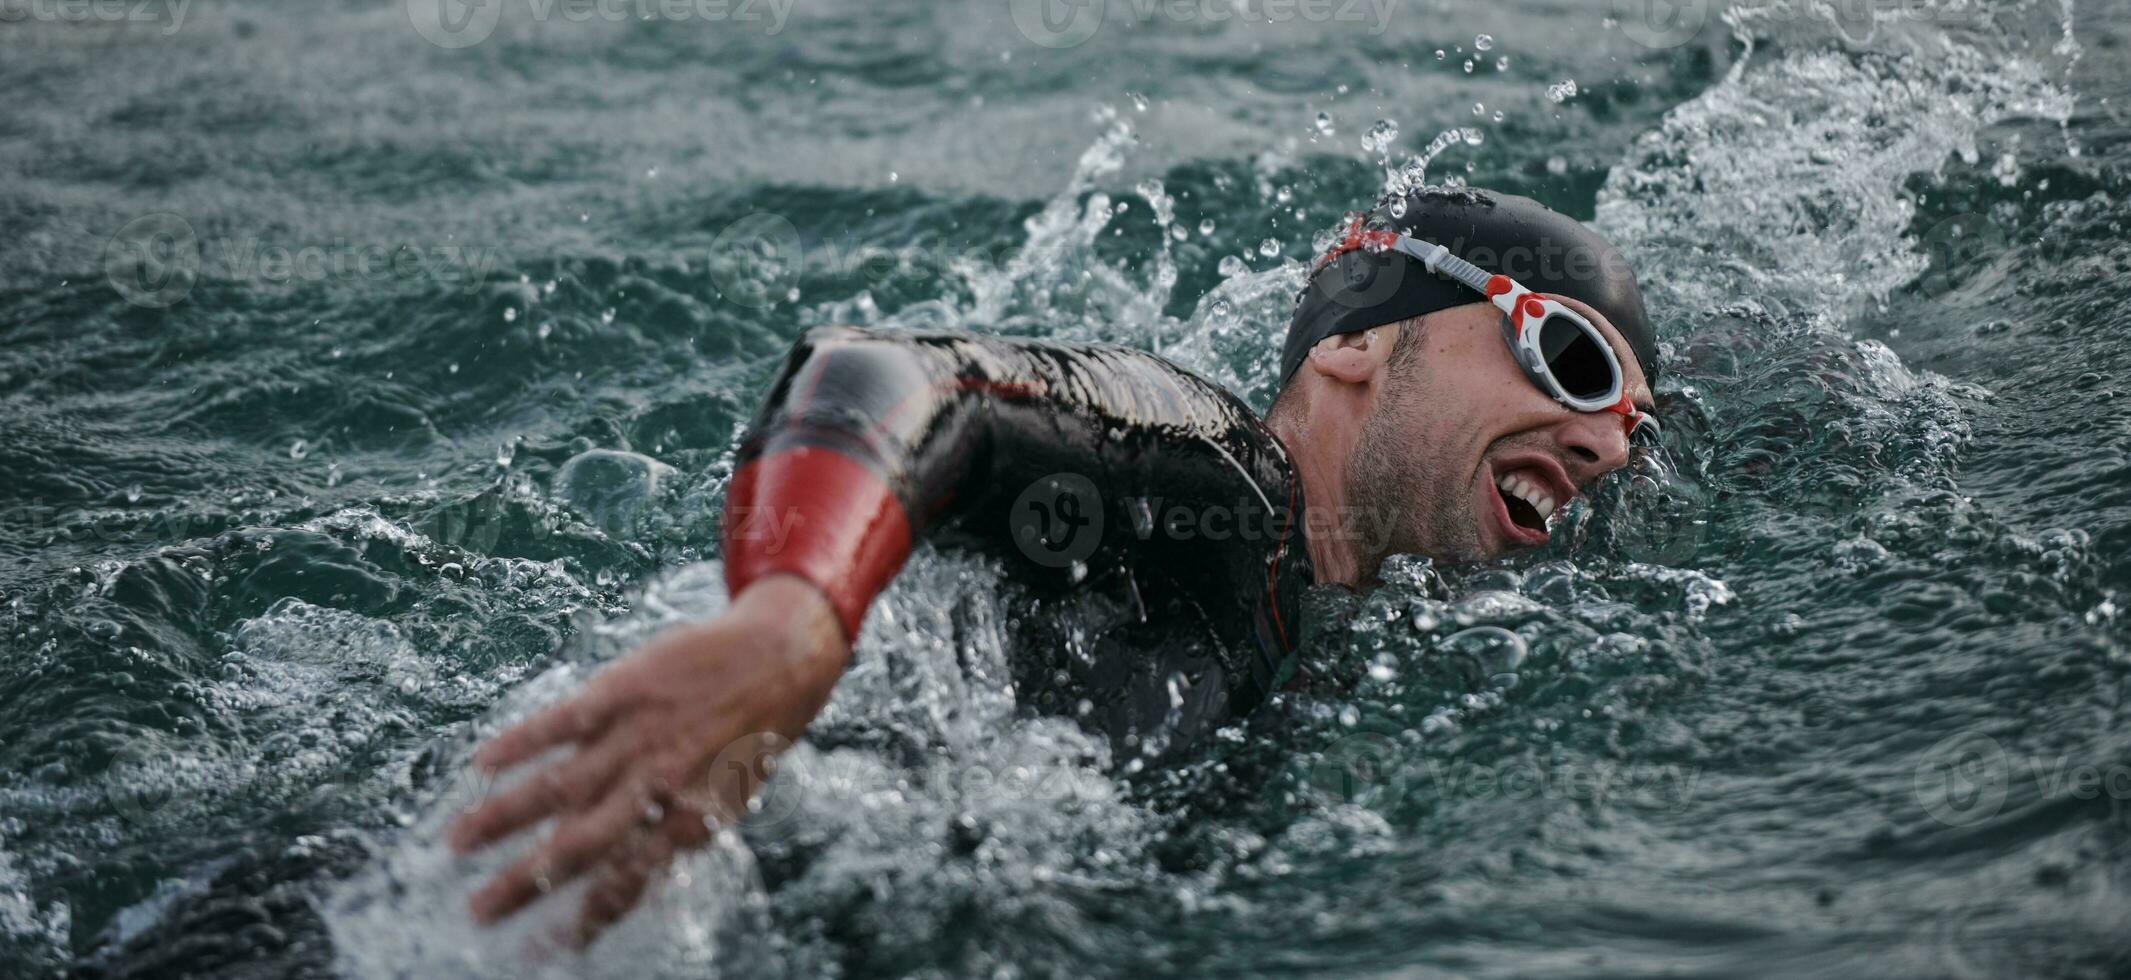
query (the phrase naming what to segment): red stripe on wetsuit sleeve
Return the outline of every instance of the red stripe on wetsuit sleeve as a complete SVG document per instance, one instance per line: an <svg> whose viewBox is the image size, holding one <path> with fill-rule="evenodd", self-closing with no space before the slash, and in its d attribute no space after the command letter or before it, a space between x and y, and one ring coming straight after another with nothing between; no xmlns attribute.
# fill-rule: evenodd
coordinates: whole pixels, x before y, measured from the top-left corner
<svg viewBox="0 0 2131 980"><path fill-rule="evenodd" d="M888 585L910 552L912 532L907 514L887 482L864 463L829 448L802 446L775 451L744 464L731 481L723 524L726 576L730 594L737 598L750 583L768 574L795 574L821 590L836 611L849 640L855 642L869 605Z"/></svg>

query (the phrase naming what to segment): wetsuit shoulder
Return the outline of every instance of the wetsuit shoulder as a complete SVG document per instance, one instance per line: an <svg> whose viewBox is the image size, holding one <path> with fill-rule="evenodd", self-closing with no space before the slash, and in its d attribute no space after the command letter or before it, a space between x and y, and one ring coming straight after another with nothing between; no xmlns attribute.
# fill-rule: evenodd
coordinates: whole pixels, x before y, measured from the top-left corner
<svg viewBox="0 0 2131 980"><path fill-rule="evenodd" d="M1245 404L1223 389L1148 352L1126 347L934 332L894 333L825 327L805 334L780 369L742 446L727 515L781 507L793 532L773 550L736 533L728 516L727 567L736 589L769 570L799 573L828 592L854 637L867 605L892 577L915 539L972 545L1003 557L1018 578L1055 591L1115 572L1132 576L1135 590L1158 592L1156 606L1199 619L1230 655L1218 681L1228 708L1246 707L1264 693L1293 644L1295 607L1310 572L1299 536L1300 488L1284 447Z"/></svg>

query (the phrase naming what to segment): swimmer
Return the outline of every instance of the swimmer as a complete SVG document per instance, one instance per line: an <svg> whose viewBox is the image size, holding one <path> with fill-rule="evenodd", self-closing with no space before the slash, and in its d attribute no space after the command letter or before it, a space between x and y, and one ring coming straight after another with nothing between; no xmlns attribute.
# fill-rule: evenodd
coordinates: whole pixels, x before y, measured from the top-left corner
<svg viewBox="0 0 2131 980"><path fill-rule="evenodd" d="M591 878L572 938L583 945L633 907L662 867L743 811L753 783L744 767L712 766L722 749L752 735L800 739L845 670L869 607L920 540L997 555L1028 604L1014 648L1016 695L1033 710L1064 714L1111 739L1124 759L1139 746L1179 746L1249 711L1302 667L1299 594L1314 582L1363 587L1393 553L1476 561L1546 544L1551 519L1654 435L1655 341L1632 273L1617 250L1583 225L1522 197L1463 189L1421 191L1350 218L1337 243L1314 262L1281 351L1282 388L1262 421L1234 395L1149 353L1129 348L954 334L815 329L793 347L741 446L724 521L724 561L732 602L717 619L668 631L599 672L581 693L499 734L476 753L475 765L501 771L564 745L575 751L460 817L448 833L457 852L471 852L552 819L550 835L469 899L476 920L494 923L568 880ZM1071 609L1078 636L1070 648L1059 625Z"/></svg>

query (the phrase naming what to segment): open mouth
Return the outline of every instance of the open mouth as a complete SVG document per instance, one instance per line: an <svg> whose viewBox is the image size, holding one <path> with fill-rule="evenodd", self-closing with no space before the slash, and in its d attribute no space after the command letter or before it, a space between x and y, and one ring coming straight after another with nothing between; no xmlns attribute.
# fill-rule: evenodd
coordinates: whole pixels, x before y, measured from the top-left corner
<svg viewBox="0 0 2131 980"><path fill-rule="evenodd" d="M1511 523L1543 539L1548 534L1547 521L1554 512L1558 502L1544 483L1535 476L1520 470L1499 474L1496 483Z"/></svg>

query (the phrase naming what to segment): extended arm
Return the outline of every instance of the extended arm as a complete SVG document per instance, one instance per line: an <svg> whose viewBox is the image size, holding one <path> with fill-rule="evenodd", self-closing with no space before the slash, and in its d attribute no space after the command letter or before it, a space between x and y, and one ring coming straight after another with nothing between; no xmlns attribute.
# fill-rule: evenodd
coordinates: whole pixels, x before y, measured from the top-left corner
<svg viewBox="0 0 2131 980"><path fill-rule="evenodd" d="M725 511L725 562L733 605L715 620L670 631L601 672L582 694L497 736L476 757L487 768L512 766L556 745L573 744L577 752L464 816L451 831L454 848L471 851L553 817L551 836L472 897L472 912L485 922L507 915L580 873L595 877L574 939L585 943L634 904L654 872L739 812L763 775L762 758L802 735L840 677L867 610L920 539L965 540L1068 582L1126 564L1161 579L1219 636L1286 649L1298 579L1308 571L1285 517L1297 504L1284 450L1238 401L1214 386L1141 351L945 334L880 334L828 328L807 334L788 357L743 445ZM1201 517L1217 507L1228 519L1220 539L1176 530L1162 501L1189 501ZM1209 689L1240 679L1262 694L1270 666L1214 665ZM1255 533L1235 533L1246 511L1260 518ZM753 747L730 766L733 745Z"/></svg>

